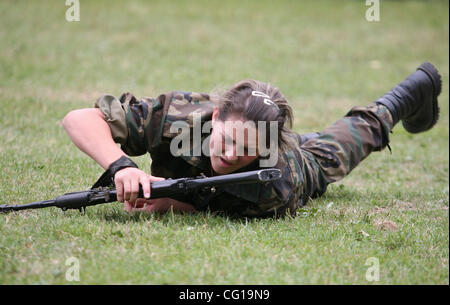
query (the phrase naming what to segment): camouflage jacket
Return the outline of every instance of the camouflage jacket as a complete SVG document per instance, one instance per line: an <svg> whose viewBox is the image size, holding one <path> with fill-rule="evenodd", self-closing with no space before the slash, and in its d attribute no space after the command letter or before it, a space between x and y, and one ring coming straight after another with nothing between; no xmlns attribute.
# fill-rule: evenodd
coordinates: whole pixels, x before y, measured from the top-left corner
<svg viewBox="0 0 450 305"><path fill-rule="evenodd" d="M149 152L152 160L151 169L151 175L168 178L193 177L202 175L213 176L209 156L184 156L174 157L170 152L170 142L178 133L170 133L170 127L174 121L185 121L192 129L193 123L193 113L200 113L202 123L210 121L215 106L209 99L209 95L202 93L173 91L154 98L146 97L139 100L130 93L123 94L119 99L110 95L101 96L94 105L101 109L111 130L114 141L121 144L121 149L130 156L142 155ZM188 197L176 198L182 201L192 204L199 210L223 211L229 214L252 217L263 217L284 215L288 211L294 213L297 208L303 204L302 192L302 181L300 167L293 153L289 151L278 158L278 163L275 167L282 171L282 178L266 185L257 184L247 185L236 185L217 188L216 192L209 194L198 194ZM258 159L238 171L239 172L259 169ZM201 144L206 137L210 134L203 134Z"/></svg>

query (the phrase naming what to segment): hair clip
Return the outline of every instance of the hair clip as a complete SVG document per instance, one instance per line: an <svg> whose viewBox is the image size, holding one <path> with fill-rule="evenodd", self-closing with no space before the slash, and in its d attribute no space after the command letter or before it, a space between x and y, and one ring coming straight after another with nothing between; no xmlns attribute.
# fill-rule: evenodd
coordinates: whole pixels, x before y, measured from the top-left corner
<svg viewBox="0 0 450 305"><path fill-rule="evenodd" d="M261 97L265 98L264 99L264 103L268 105L275 106L279 111L279 109L278 105L273 102L268 95L262 92L258 91L252 91L252 96Z"/></svg>

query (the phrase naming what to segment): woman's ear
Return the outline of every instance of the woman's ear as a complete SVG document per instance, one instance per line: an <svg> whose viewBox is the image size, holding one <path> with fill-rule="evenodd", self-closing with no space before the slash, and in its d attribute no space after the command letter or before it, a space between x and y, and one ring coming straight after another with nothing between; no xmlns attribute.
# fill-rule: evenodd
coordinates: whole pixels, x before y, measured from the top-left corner
<svg viewBox="0 0 450 305"><path fill-rule="evenodd" d="M219 108L220 107L216 106L213 111L212 116L212 123L214 123L218 118L219 112Z"/></svg>

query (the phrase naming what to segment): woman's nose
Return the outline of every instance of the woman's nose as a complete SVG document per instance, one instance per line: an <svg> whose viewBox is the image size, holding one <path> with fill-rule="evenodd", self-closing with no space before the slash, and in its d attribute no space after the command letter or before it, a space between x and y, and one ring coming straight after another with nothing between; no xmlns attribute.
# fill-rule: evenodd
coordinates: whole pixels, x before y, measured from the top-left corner
<svg viewBox="0 0 450 305"><path fill-rule="evenodd" d="M231 156L226 156L224 159L228 162L234 163L237 159L238 161L238 156L233 155Z"/></svg>
<svg viewBox="0 0 450 305"><path fill-rule="evenodd" d="M238 156L236 154L236 149L235 145L226 145L225 148L225 160L230 162L234 161L238 159Z"/></svg>

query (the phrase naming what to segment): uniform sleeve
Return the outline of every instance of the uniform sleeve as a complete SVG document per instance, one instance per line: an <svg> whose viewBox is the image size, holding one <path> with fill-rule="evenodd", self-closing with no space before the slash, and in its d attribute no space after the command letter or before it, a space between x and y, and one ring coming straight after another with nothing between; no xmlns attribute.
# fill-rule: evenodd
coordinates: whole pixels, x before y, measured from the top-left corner
<svg viewBox="0 0 450 305"><path fill-rule="evenodd" d="M144 154L149 151L156 140L161 133L162 110L164 102L167 98L167 94L160 95L157 99L151 98L144 98L138 101L131 93L125 93L118 99L111 95L103 95L95 102L95 107L100 109L104 115L107 123L111 130L112 136L115 142L121 144L121 149L127 154L131 156L136 156Z"/></svg>
<svg viewBox="0 0 450 305"><path fill-rule="evenodd" d="M112 136L116 143L125 144L128 134L126 123L126 119L125 112L119 100L115 97L111 95L103 95L95 102L95 107L100 109L104 115L105 119L111 130Z"/></svg>
<svg viewBox="0 0 450 305"><path fill-rule="evenodd" d="M103 95L95 102L95 107L101 109L110 128L114 141L121 144L122 150L130 156L136 156L155 151L161 143L163 138L167 138L169 140L177 134L170 131L172 123L178 121L183 121L192 127L194 114L198 114L202 121L210 120L215 106L209 100L209 95L204 93L173 91L168 93L162 94L155 98L146 97L139 100L130 93L125 93L118 99L111 95Z"/></svg>

